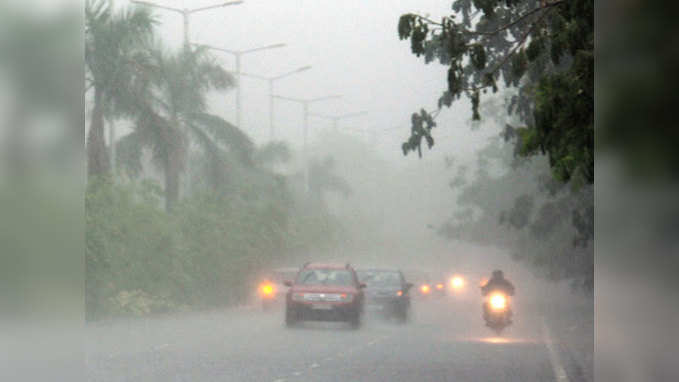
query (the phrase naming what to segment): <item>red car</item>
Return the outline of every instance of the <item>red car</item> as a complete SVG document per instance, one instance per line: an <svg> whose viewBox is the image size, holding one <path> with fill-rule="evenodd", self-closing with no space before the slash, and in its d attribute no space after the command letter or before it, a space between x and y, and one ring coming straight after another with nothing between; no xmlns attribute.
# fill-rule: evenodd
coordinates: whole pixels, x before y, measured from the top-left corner
<svg viewBox="0 0 679 382"><path fill-rule="evenodd" d="M349 264L344 265L312 263L307 263L300 269L295 280L284 282L289 288L286 297L286 306L285 323L289 327L300 321L312 320L317 321L346 321L356 328L360 326L364 303L364 292L365 284L360 283L353 267Z"/></svg>

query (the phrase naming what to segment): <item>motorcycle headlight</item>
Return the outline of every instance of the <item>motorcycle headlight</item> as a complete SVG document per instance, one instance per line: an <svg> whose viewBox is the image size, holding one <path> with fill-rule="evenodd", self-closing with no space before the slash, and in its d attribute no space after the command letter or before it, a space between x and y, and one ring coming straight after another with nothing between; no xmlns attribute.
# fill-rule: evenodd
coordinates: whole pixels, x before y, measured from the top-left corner
<svg viewBox="0 0 679 382"><path fill-rule="evenodd" d="M295 301L300 302L305 300L305 295L302 293L292 293L292 300Z"/></svg>
<svg viewBox="0 0 679 382"><path fill-rule="evenodd" d="M500 294L496 294L490 297L490 304L493 309L497 310L501 310L505 309L507 304L506 297Z"/></svg>

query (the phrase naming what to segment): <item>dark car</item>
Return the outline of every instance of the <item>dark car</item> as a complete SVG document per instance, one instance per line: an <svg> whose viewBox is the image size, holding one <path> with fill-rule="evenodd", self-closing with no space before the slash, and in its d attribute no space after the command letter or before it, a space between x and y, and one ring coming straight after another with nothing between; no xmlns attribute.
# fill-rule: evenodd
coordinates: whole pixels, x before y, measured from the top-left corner
<svg viewBox="0 0 679 382"><path fill-rule="evenodd" d="M364 302L364 293L362 288L366 286L360 283L355 271L350 264L343 265L331 264L307 263L301 268L294 281L289 281L285 283L289 288L286 297L286 303L285 322L287 326L292 326L301 321L346 321L356 328L360 326Z"/></svg>
<svg viewBox="0 0 679 382"><path fill-rule="evenodd" d="M366 310L378 312L388 317L393 317L402 322L407 321L410 305L410 296L409 291L413 284L407 282L401 271L392 269L363 269L357 271L360 282L364 283L366 286L365 292L366 296Z"/></svg>

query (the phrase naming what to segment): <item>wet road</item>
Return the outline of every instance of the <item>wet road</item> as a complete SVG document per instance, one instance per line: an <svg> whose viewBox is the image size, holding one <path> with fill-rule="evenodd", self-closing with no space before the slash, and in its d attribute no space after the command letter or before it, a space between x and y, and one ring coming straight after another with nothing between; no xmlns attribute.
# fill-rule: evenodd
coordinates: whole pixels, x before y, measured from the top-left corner
<svg viewBox="0 0 679 382"><path fill-rule="evenodd" d="M253 308L148 319L128 320L91 324L87 329L87 376L90 381L388 381L568 381L560 372L560 360L549 340L548 330L537 313L516 308L515 325L501 338L494 337L482 324L479 306L475 303L445 299L414 303L411 321L404 325L367 317L362 328L356 331L338 323L308 323L299 328L287 329L283 326L282 311L261 312Z"/></svg>

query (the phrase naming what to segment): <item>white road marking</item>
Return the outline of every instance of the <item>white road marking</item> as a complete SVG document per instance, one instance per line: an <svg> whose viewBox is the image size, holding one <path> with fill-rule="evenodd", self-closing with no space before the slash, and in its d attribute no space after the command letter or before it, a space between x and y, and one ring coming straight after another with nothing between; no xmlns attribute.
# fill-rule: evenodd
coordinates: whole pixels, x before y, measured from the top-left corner
<svg viewBox="0 0 679 382"><path fill-rule="evenodd" d="M279 379L277 379L272 382L285 382L285 379L281 378Z"/></svg>
<svg viewBox="0 0 679 382"><path fill-rule="evenodd" d="M293 372L294 377L295 376L299 376L303 374L302 373L298 371L297 371Z"/></svg>
<svg viewBox="0 0 679 382"><path fill-rule="evenodd" d="M542 325L544 341L546 346L548 350L550 362L552 366L554 374L558 382L569 382L569 379L566 373L559 356L557 351L554 346L552 339L551 333L543 317Z"/></svg>
<svg viewBox="0 0 679 382"><path fill-rule="evenodd" d="M318 368L320 365L318 363L314 363L310 365L310 368Z"/></svg>

